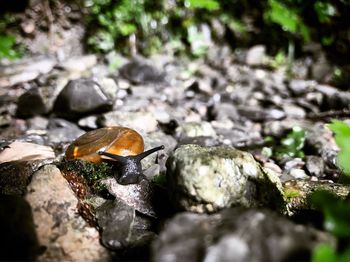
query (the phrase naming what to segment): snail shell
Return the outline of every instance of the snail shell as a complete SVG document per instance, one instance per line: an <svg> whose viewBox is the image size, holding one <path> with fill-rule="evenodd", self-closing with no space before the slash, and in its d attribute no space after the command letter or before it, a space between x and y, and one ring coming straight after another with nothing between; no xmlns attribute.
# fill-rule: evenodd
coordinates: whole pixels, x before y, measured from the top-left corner
<svg viewBox="0 0 350 262"><path fill-rule="evenodd" d="M66 157L68 160L75 159L80 159L90 161L96 163L102 162L102 158L98 151L102 151L116 155L124 156L128 156L137 155L144 151L144 142L142 137L139 133L132 129L125 127L116 126L114 127L109 127L101 128L88 132L84 134L78 138L67 148L66 153Z"/></svg>

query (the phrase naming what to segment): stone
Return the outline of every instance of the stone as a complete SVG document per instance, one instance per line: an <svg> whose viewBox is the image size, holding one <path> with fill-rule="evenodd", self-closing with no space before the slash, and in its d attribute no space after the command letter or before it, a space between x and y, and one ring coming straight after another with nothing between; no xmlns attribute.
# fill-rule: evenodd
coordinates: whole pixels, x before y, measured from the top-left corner
<svg viewBox="0 0 350 262"><path fill-rule="evenodd" d="M113 101L107 97L107 96L102 90L98 83L91 79L85 78L80 78L82 79L71 80L63 89L58 96L55 102L53 111L57 116L72 120L81 118L88 115L100 113L108 111L112 109L113 105Z"/></svg>
<svg viewBox="0 0 350 262"><path fill-rule="evenodd" d="M97 56L95 55L84 55L86 56L81 56L71 57L59 63L59 67L60 67L65 70L71 72L77 71L78 72L83 72L96 65L97 61Z"/></svg>
<svg viewBox="0 0 350 262"><path fill-rule="evenodd" d="M106 113L100 116L97 121L100 126L123 126L131 128L136 130L142 133L149 133L155 131L157 128L158 123L152 114L148 112L133 112L111 111L113 112Z"/></svg>
<svg viewBox="0 0 350 262"><path fill-rule="evenodd" d="M102 231L101 240L104 246L114 250L119 250L125 252L127 248L143 247L147 249L156 234L150 231L151 225L151 221L137 215L135 209L120 200L116 199L114 200L108 200L96 209L96 216L98 225Z"/></svg>
<svg viewBox="0 0 350 262"><path fill-rule="evenodd" d="M247 51L246 58L246 63L249 65L255 66L257 65L261 65L264 63L264 59L266 59L266 53L265 55L266 50L265 46L261 45L257 45L252 47Z"/></svg>
<svg viewBox="0 0 350 262"><path fill-rule="evenodd" d="M263 170L260 166L249 153L228 147L201 147L197 145L183 145L178 148L172 156L168 159L167 166L167 176L169 195L173 204L176 209L200 213L213 212L236 205L249 207L260 206L273 206L277 209L282 210L284 209L282 188L278 176L271 171ZM262 192L269 192L267 195Z"/></svg>
<svg viewBox="0 0 350 262"><path fill-rule="evenodd" d="M310 175L315 176L320 178L325 176L324 172L325 168L325 164L323 159L321 157L313 155L309 155L307 156L306 157L306 168Z"/></svg>
<svg viewBox="0 0 350 262"><path fill-rule="evenodd" d="M16 111L17 116L25 118L39 115L43 115L48 113L52 110L53 104L54 93L55 91L54 87L46 86L41 88L35 87L30 89L19 97L17 105L17 113Z"/></svg>
<svg viewBox="0 0 350 262"><path fill-rule="evenodd" d="M155 207L153 205L153 190L152 186L149 181L143 179L137 184L122 185L118 183L114 178L108 178L101 181L100 180L100 184L105 186L109 193L115 197L115 198L129 206L133 207L133 208L141 213L152 217L156 217Z"/></svg>
<svg viewBox="0 0 350 262"><path fill-rule="evenodd" d="M196 137L201 136L216 137L216 133L212 126L209 122L203 121L198 123L196 122L190 122L184 123L177 128L175 132L177 137Z"/></svg>
<svg viewBox="0 0 350 262"><path fill-rule="evenodd" d="M75 124L66 120L57 118L53 118L49 120L48 127L48 140L52 143L57 144L68 143L74 140L78 137L85 133L86 132L75 125Z"/></svg>
<svg viewBox="0 0 350 262"><path fill-rule="evenodd" d="M52 148L48 146L41 145L32 143L18 141L14 141L14 142L10 144L1 152L0 153L0 163L15 161L19 160L24 161L36 160L51 159L55 158L55 154Z"/></svg>
<svg viewBox="0 0 350 262"><path fill-rule="evenodd" d="M154 67L153 66L139 60L135 60L126 64L120 68L120 74L134 84L159 84L165 82L165 74Z"/></svg>
<svg viewBox="0 0 350 262"><path fill-rule="evenodd" d="M46 261L50 260L61 261L109 261L108 251L99 244L99 233L95 228L89 227L83 218L77 215L77 208L78 200L57 167L52 165L46 165L34 174L25 197L32 209L34 222L39 243L46 248L44 251L37 259L39 261Z"/></svg>
<svg viewBox="0 0 350 262"><path fill-rule="evenodd" d="M331 245L335 245L335 239L329 234L317 230L309 226L299 225L292 222L286 218L267 210L248 209L238 208L230 208L215 214L210 215L185 212L177 215L167 222L159 237L152 245L152 261L159 262L181 261L185 262L196 261L232 261L236 262L261 261L269 261L273 262L282 261L309 261L313 248L322 243L326 243Z"/></svg>

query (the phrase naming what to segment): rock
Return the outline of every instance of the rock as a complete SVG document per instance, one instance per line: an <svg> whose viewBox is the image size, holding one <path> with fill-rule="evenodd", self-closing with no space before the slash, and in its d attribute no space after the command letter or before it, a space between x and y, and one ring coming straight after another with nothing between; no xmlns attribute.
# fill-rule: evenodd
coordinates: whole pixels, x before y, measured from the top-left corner
<svg viewBox="0 0 350 262"><path fill-rule="evenodd" d="M35 79L41 74L46 74L50 72L56 64L56 60L52 58L46 57L38 57L34 58L32 57L30 58L25 58L9 64L0 66L0 83L6 83L3 85L7 85L11 86L23 82L27 82Z"/></svg>
<svg viewBox="0 0 350 262"><path fill-rule="evenodd" d="M99 84L103 92L113 101L115 101L117 97L118 99L119 89L114 79L106 77L99 77L97 81ZM119 90L121 91L125 91L126 90Z"/></svg>
<svg viewBox="0 0 350 262"><path fill-rule="evenodd" d="M35 226L33 220L33 216L29 204L20 196L6 196L2 195L0 198L0 229L1 233L0 237L1 245L0 261L36 261L37 256L39 255L41 251L35 231Z"/></svg>
<svg viewBox="0 0 350 262"><path fill-rule="evenodd" d="M52 148L50 147L26 142L14 141L14 142L10 144L1 152L0 153L0 163L8 162L13 161L19 160L24 161L36 160L51 159L55 158L55 154Z"/></svg>
<svg viewBox="0 0 350 262"><path fill-rule="evenodd" d="M238 107L238 113L242 116L243 116L253 121L260 121L275 120L279 120L285 118L286 115L284 111L277 109L272 109L264 108L266 109L259 108L255 108L243 106Z"/></svg>
<svg viewBox="0 0 350 262"><path fill-rule="evenodd" d="M317 85L315 88L316 91L320 92L323 96L321 107L321 109L326 110L332 110L348 108L350 103L350 93L345 91L340 91L334 87L326 85Z"/></svg>
<svg viewBox="0 0 350 262"><path fill-rule="evenodd" d="M284 210L280 182L278 176L271 172L264 171L254 159L251 154L228 147L202 147L195 145L183 145L178 148L173 155L168 159L167 168L167 176L169 195L174 205L177 209L200 213L217 211L221 209L236 205L251 207L258 206L271 205L280 210ZM269 192L268 196L262 192Z"/></svg>
<svg viewBox="0 0 350 262"><path fill-rule="evenodd" d="M147 180L143 179L137 184L122 185L116 182L115 178L108 178L101 181L100 183L105 186L108 191L111 195L115 196L118 201L121 201L130 206L141 213L152 217L156 216L155 208L153 205L154 197L152 185Z"/></svg>
<svg viewBox="0 0 350 262"><path fill-rule="evenodd" d="M266 54L265 55L266 50L265 46L261 45L258 45L251 47L248 51L246 55L246 63L253 66L260 65L264 64L264 61Z"/></svg>
<svg viewBox="0 0 350 262"><path fill-rule="evenodd" d="M32 161L14 161L2 163L0 165L0 194L5 195L23 195L26 191L27 186L30 181L32 175L42 166L47 163L47 161L37 160Z"/></svg>
<svg viewBox="0 0 350 262"><path fill-rule="evenodd" d="M26 92L18 98L17 109L17 113L16 111L17 116L25 118L33 116L42 115L47 114L51 109L48 104L47 102L48 98L44 96L52 96L52 92L49 94L45 94L45 92L44 88L31 88Z"/></svg>
<svg viewBox="0 0 350 262"><path fill-rule="evenodd" d="M78 137L85 133L82 129L78 128L75 124L66 120L57 118L54 118L49 121L48 128L48 140L52 143L57 144L66 143L70 142L74 140Z"/></svg>
<svg viewBox="0 0 350 262"><path fill-rule="evenodd" d="M306 168L310 175L315 176L320 178L325 176L324 172L325 166L324 160L320 157L313 155L309 155L311 156L306 156Z"/></svg>
<svg viewBox="0 0 350 262"><path fill-rule="evenodd" d="M46 248L42 255L38 257L38 261L46 261L54 259L58 261L109 261L108 252L100 245L98 232L95 228L89 227L83 218L77 215L77 207L78 201L67 182L56 167L48 164L34 174L31 182L28 187L28 192L25 197L32 209L34 222L39 243Z"/></svg>
<svg viewBox="0 0 350 262"><path fill-rule="evenodd" d="M120 74L127 79L132 83L137 84L160 84L165 82L165 74L157 69L151 65L150 65L138 60L135 60L131 62L126 64L120 68Z"/></svg>
<svg viewBox="0 0 350 262"><path fill-rule="evenodd" d="M301 96L313 90L313 88L316 84L316 82L314 81L308 81L297 79L292 79L289 83L288 87L294 96Z"/></svg>
<svg viewBox="0 0 350 262"><path fill-rule="evenodd" d="M104 114L98 118L98 124L101 126L123 126L131 128L136 130L142 133L147 133L155 131L157 128L158 123L157 122L152 114L147 112L120 112L115 111Z"/></svg>
<svg viewBox="0 0 350 262"><path fill-rule="evenodd" d="M106 202L96 209L97 222L102 231L101 240L104 246L114 250L119 250L124 252L128 249L139 247L147 249L150 243L156 235L149 230L151 226L151 221L137 215L135 209L121 200L116 199L114 200L107 200Z"/></svg>
<svg viewBox="0 0 350 262"><path fill-rule="evenodd" d="M318 231L311 227L295 224L285 218L267 210L261 210L251 209L247 210L240 208L231 208L212 215L196 214L186 212L177 215L168 222L157 240L153 243L152 250L152 261L159 262L181 261L185 262L190 261L235 261L239 262L258 261L306 261L310 258L313 248L322 243L335 244L335 239L328 234Z"/></svg>
<svg viewBox="0 0 350 262"><path fill-rule="evenodd" d="M87 55L83 56L71 57L59 63L59 67L60 67L65 70L71 72L83 72L96 65L97 61L97 56L95 55Z"/></svg>
<svg viewBox="0 0 350 262"><path fill-rule="evenodd" d="M346 199L350 192L350 186L346 184L333 183L333 181L325 180L316 181L306 180L291 180L283 183L283 189L285 196L287 199L287 203L289 215L292 215L301 211L308 211L314 209L314 205L312 205L310 196L316 191L320 190L327 191L335 195L341 199Z"/></svg>
<svg viewBox="0 0 350 262"><path fill-rule="evenodd" d="M86 116L90 114L95 114L105 112L112 109L113 103L102 90L99 84L91 79L85 78L74 80L69 81L68 83L60 93L57 98L54 105L54 112L57 116L62 117L68 119L77 119Z"/></svg>
<svg viewBox="0 0 350 262"><path fill-rule="evenodd" d="M214 114L215 119L221 121L219 120L224 120L229 119L234 121L238 121L240 117L237 111L237 110L236 106L231 103L219 103L215 105L211 113L213 116Z"/></svg>
<svg viewBox="0 0 350 262"><path fill-rule="evenodd" d="M287 118L300 119L304 119L306 115L306 113L304 109L303 108L291 103L284 103L282 107L285 113Z"/></svg>
<svg viewBox="0 0 350 262"><path fill-rule="evenodd" d="M179 137L196 137L201 136L216 137L216 133L212 126L209 122L203 121L199 123L194 122L190 122L184 123L177 128L176 131L176 136Z"/></svg>
<svg viewBox="0 0 350 262"><path fill-rule="evenodd" d="M80 127L81 127L85 129L96 129L98 128L97 121L97 116L93 115L94 116L90 116L82 118L78 121L79 128Z"/></svg>

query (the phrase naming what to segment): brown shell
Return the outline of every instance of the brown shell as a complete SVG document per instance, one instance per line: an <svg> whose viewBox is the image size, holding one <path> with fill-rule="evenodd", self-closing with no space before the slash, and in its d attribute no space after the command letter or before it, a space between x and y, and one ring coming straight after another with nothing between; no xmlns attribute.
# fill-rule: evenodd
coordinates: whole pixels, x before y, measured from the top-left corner
<svg viewBox="0 0 350 262"><path fill-rule="evenodd" d="M110 153L123 156L134 155L138 155L144 151L144 142L142 137L139 133L132 129L124 127L117 127L107 127L94 130L86 133L78 138L67 148L66 153L66 157L68 160L75 159L81 159L97 163L102 161L101 156L97 152L101 150Z"/></svg>

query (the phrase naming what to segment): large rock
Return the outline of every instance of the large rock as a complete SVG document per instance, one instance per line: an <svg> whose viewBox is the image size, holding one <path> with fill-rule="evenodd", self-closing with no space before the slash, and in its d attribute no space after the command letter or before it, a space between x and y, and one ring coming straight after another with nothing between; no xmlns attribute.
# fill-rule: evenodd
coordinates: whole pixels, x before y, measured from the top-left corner
<svg viewBox="0 0 350 262"><path fill-rule="evenodd" d="M28 192L25 197L31 206L33 213L34 222L39 242L42 246L46 247L45 251L38 259L38 261L108 261L108 253L99 242L99 233L95 228L89 227L83 218L77 215L77 207L78 201L73 192L70 188L67 181L63 177L57 167L52 165L47 165L34 174L31 182L28 187Z"/></svg>
<svg viewBox="0 0 350 262"><path fill-rule="evenodd" d="M224 261L244 262L259 261L268 261L272 262L283 261L309 261L313 248L320 243L325 242L335 244L333 238L313 228L295 224L287 219L269 211L252 209L248 210L240 208L231 208L212 215L196 214L187 212L177 215L166 224L158 239L154 242L152 251L153 255L153 261L158 262L167 262L180 261L184 262L197 261L215 262Z"/></svg>
<svg viewBox="0 0 350 262"><path fill-rule="evenodd" d="M85 78L80 78L82 79L71 80L63 89L58 96L55 102L54 107L54 113L59 116L68 119L76 119L90 114L94 114L109 111L113 106L113 102L102 90L102 89L98 83L91 79Z"/></svg>
<svg viewBox="0 0 350 262"><path fill-rule="evenodd" d="M206 212L212 212L235 205L250 207L255 206L269 206L284 211L282 187L278 177L273 173L264 171L250 154L230 147L201 147L197 145L183 145L176 150L173 156L169 157L168 164L167 178L171 198L175 206L179 209L201 213Z"/></svg>

